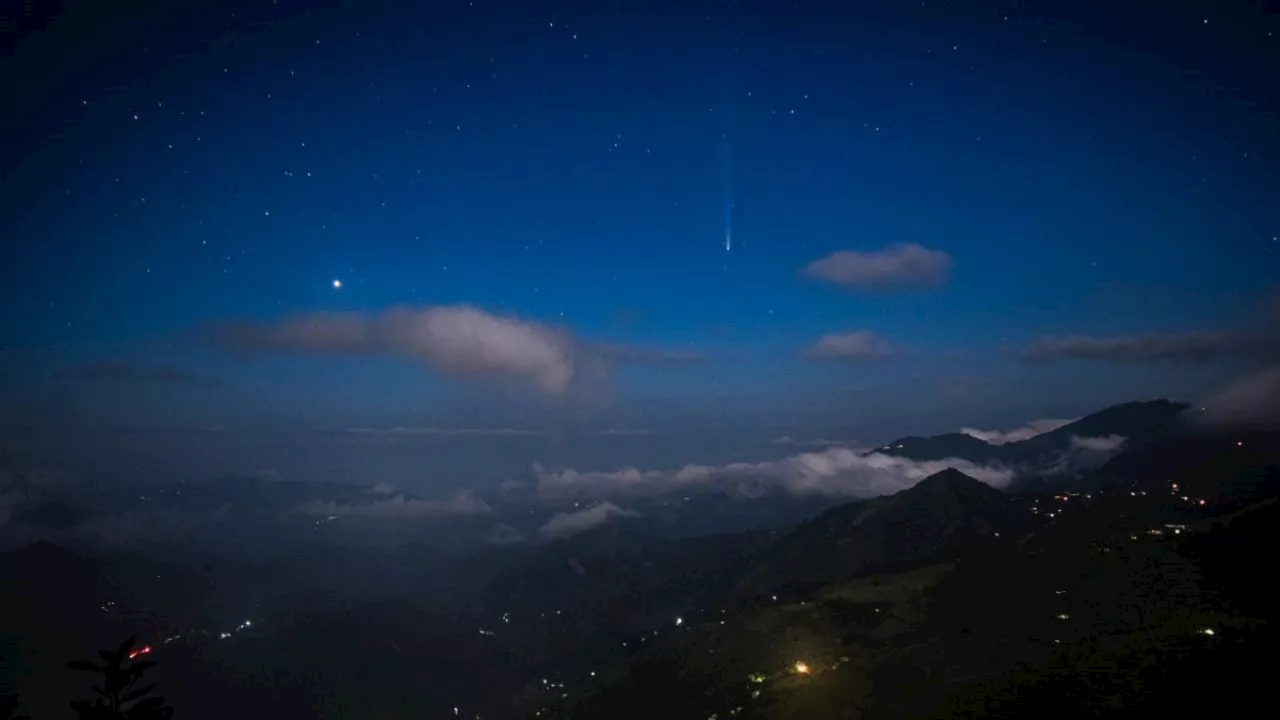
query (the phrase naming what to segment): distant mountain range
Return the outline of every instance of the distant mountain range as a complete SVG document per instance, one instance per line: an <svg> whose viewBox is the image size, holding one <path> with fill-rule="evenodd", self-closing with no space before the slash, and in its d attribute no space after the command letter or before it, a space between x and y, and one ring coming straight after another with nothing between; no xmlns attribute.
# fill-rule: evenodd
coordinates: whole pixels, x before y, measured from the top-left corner
<svg viewBox="0 0 1280 720"><path fill-rule="evenodd" d="M998 464L1017 470L1023 480L1051 475L1063 475L1082 468L1063 465L1063 460L1080 451L1090 449L1089 439L1112 439L1130 449L1158 438L1187 433L1193 428L1188 417L1189 405L1165 400L1123 403L1098 411L1050 431L1019 441L998 445L992 444L965 433L953 433L924 437L913 436L905 437L869 451L919 461L934 461L955 458L981 465ZM1093 469L1087 465L1082 469Z"/></svg>
<svg viewBox="0 0 1280 720"><path fill-rule="evenodd" d="M941 698L963 694L980 704L1019 671L1035 689L1101 668L1128 688L1136 674L1116 647L1166 662L1242 638L1253 617L1217 605L1216 592L1199 585L1200 567L1177 552L1180 538L1196 538L1223 587L1246 588L1257 614L1275 606L1257 570L1274 532L1275 498L1280 497L1280 436L1267 432L1209 431L1187 421L1186 406L1161 402L1118 405L1027 441L997 447L966 436L903 439L894 452L973 452L966 461L1050 466L1086 438L1125 437L1125 449L1094 470L1039 476L1046 486L1027 480L1015 494L999 490L950 468L891 495L842 503L776 528L673 539L661 511L733 513L735 505L693 495L651 500L640 517L626 516L555 542L503 544L451 555L415 545L359 549L335 543L284 548L268 561L206 560L177 564L136 552L91 557L43 543L0 555L0 594L0 617L17 617L24 646L42 648L30 663L39 677L56 677L67 659L127 629L159 639L182 630L185 639L159 653L161 686L186 717L221 717L262 698L202 703L204 693L223 698L228 688L284 687L315 715L340 716L458 716L611 718L688 717L908 717L945 715ZM182 489L176 502L214 510L227 502L287 510L325 490L334 501L366 503L382 495L364 488L232 479ZM216 632L252 617L254 627L223 642ZM1253 544L1247 565L1236 561L1242 537ZM51 685L39 696L59 700L70 690ZM1074 689L1057 700L1088 696ZM57 525L66 512L47 510Z"/></svg>

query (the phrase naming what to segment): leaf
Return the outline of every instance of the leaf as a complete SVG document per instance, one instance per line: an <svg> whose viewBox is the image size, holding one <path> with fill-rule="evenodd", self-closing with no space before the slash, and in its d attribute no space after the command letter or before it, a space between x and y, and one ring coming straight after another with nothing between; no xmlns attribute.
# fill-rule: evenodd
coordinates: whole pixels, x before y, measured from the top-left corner
<svg viewBox="0 0 1280 720"><path fill-rule="evenodd" d="M148 660L135 662L130 668L131 672L137 677L147 670L155 666L157 662Z"/></svg>
<svg viewBox="0 0 1280 720"><path fill-rule="evenodd" d="M155 682L139 688L132 690L122 696L121 703L125 703L140 699L154 690L156 686Z"/></svg>
<svg viewBox="0 0 1280 720"><path fill-rule="evenodd" d="M152 697L141 701L132 708L129 712L138 712L142 713L155 711L165 704L163 697Z"/></svg>
<svg viewBox="0 0 1280 720"><path fill-rule="evenodd" d="M122 661L129 653L136 641L136 636L130 636L125 639L116 651L117 662Z"/></svg>
<svg viewBox="0 0 1280 720"><path fill-rule="evenodd" d="M108 650L103 649L98 651L99 656L109 665L117 664L114 654Z"/></svg>
<svg viewBox="0 0 1280 720"><path fill-rule="evenodd" d="M92 672L100 672L99 667L91 661L87 660L75 660L68 663L68 668L71 669Z"/></svg>
<svg viewBox="0 0 1280 720"><path fill-rule="evenodd" d="M109 694L117 694L127 686L131 682L131 677L128 672L115 668L108 668L106 672L105 687Z"/></svg>
<svg viewBox="0 0 1280 720"><path fill-rule="evenodd" d="M172 717L173 711L172 707L165 706L163 698L153 697L142 701L128 710L123 716L132 720L166 720Z"/></svg>

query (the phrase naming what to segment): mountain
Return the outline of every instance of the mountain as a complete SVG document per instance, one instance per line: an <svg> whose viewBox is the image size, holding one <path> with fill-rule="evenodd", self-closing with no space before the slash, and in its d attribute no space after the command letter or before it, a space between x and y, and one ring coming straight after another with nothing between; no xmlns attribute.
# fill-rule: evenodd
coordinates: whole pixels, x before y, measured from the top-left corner
<svg viewBox="0 0 1280 720"><path fill-rule="evenodd" d="M684 614L684 624L653 626L640 648L614 666L564 674L568 696L541 696L526 716L623 719L662 716L773 718L1131 716L1158 707L1165 716L1180 705L1213 707L1213 690L1239 672L1256 685L1275 635L1265 632L1279 610L1260 569L1274 553L1276 508L1274 497L1276 438L1259 435L1149 438L1107 466L1113 482L1105 491L1006 495L950 469L895 495L840 506L789 531L753 535L756 547L726 572L746 574L733 592L779 588L753 603L709 605L710 613ZM1181 488L1219 488L1203 506L1169 490L1173 477ZM685 595L666 598L673 606L697 590L691 584ZM1265 698L1265 688L1252 686L1241 690Z"/></svg>
<svg viewBox="0 0 1280 720"><path fill-rule="evenodd" d="M899 439L882 447L869 451L866 455L877 453L897 456L919 461L941 460L951 458L962 458L978 464L987 464L999 461L1003 446L997 446L963 433L949 433L928 437L911 436Z"/></svg>
<svg viewBox="0 0 1280 720"><path fill-rule="evenodd" d="M1012 497L952 468L925 478L914 486L892 495L841 505L785 534L752 563L754 570L738 585L738 594L786 589L795 590L845 580L869 572L911 567L952 556L979 542L990 539L1002 529L1011 530L1022 522L1022 514L1015 509Z"/></svg>
<svg viewBox="0 0 1280 720"><path fill-rule="evenodd" d="M995 533L1020 527L1026 520L1009 495L950 468L926 478L913 487L893 495L842 504L809 521L787 528L659 542L628 549L616 543L623 529L605 527L530 551L532 555L498 580L487 591L484 606L492 616L518 607L523 614L578 617L589 609L595 623L619 632L632 632L702 609L749 605L770 594L795 595L820 585L845 581L870 572L914 567L957 555L993 539Z"/></svg>
<svg viewBox="0 0 1280 720"><path fill-rule="evenodd" d="M1087 454L1091 446L1079 439L1107 439L1131 448L1162 437L1185 432L1189 429L1186 412L1189 405L1163 400L1124 403L1109 407L1076 420L1052 431L1013 443L994 445L962 433L951 433L927 437L906 437L887 444L870 452L921 461L932 461L955 458L981 465L997 464L1018 470L1023 479L1047 476L1065 477L1077 474L1082 469L1090 469L1095 462L1073 462L1097 460L1081 456ZM1094 453L1105 455L1105 450Z"/></svg>

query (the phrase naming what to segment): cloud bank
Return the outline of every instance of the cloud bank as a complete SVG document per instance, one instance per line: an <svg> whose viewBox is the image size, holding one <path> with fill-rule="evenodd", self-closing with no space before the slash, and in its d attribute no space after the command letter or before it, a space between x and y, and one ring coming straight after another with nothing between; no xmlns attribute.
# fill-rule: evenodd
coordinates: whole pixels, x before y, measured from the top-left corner
<svg viewBox="0 0 1280 720"><path fill-rule="evenodd" d="M368 503L337 503L330 501L312 501L297 508L300 513L321 516L345 516L399 518L411 518L453 516L472 516L493 514L490 506L467 491L460 491L446 500L426 500L409 498L400 493L387 499Z"/></svg>
<svg viewBox="0 0 1280 720"><path fill-rule="evenodd" d="M855 499L885 495L910 487L926 477L947 468L954 468L994 487L1004 487L1014 479L1014 472L1002 466L980 466L965 460L916 461L873 452L868 454L842 447L833 447L817 452L803 453L778 460L758 463L737 463L715 466L690 464L674 470L641 470L633 467L601 472L582 472L572 469L549 470L539 465L533 466L540 496L546 498L586 497L615 499L661 495L669 492L707 489L754 497L775 489L802 496L814 495Z"/></svg>
<svg viewBox="0 0 1280 720"><path fill-rule="evenodd" d="M585 509L556 515L538 530L538 536L545 540L563 539L596 528L618 517L636 517L639 513L624 509L610 502L604 502Z"/></svg>
<svg viewBox="0 0 1280 720"><path fill-rule="evenodd" d="M1002 445L1025 440L1057 429L1071 423L1075 419L1042 419L1029 422L1024 426L1007 431L993 430L984 430L968 427L961 428L960 432L993 445Z"/></svg>
<svg viewBox="0 0 1280 720"><path fill-rule="evenodd" d="M922 288L942 285L948 280L953 264L952 256L944 252L929 249L915 243L896 244L880 251L864 252L848 250L836 252L812 262L803 269L806 276L847 288L867 290L884 290L906 288Z"/></svg>
<svg viewBox="0 0 1280 720"><path fill-rule="evenodd" d="M623 363L657 365L679 364L709 360L710 356L698 350L669 350L614 344L587 344L578 340L569 330L504 315L496 315L470 305L393 308L375 314L353 313L311 313L268 322L229 322L213 327L208 335L215 345L242 354L285 352L331 355L378 355L404 358L418 362L452 377L498 377L523 382L549 395L558 396L574 391L594 396L606 392L601 384L611 381L614 365Z"/></svg>
<svg viewBox="0 0 1280 720"><path fill-rule="evenodd" d="M892 355L892 349L888 344L869 330L830 333L823 336L813 345L806 350L805 355L811 359L826 360L862 360L883 358Z"/></svg>
<svg viewBox="0 0 1280 720"><path fill-rule="evenodd" d="M406 436L450 438L473 437L521 437L546 435L546 431L530 429L512 428L448 428L396 426L388 428L348 428L347 432L352 434L385 437L401 437Z"/></svg>
<svg viewBox="0 0 1280 720"><path fill-rule="evenodd" d="M1075 335L1042 337L1017 353L1022 359L1033 361L1049 361L1061 359L1086 359L1116 362L1171 361L1193 361L1204 362L1233 357L1244 357L1274 353L1278 348L1275 338L1265 334L1246 332L1185 332L1179 333L1101 337Z"/></svg>
<svg viewBox="0 0 1280 720"><path fill-rule="evenodd" d="M1250 425L1265 426L1280 425L1280 364L1237 378L1202 401L1204 412L1200 415L1203 422L1222 425Z"/></svg>
<svg viewBox="0 0 1280 720"><path fill-rule="evenodd" d="M1052 464L1047 467L1039 469L1039 474L1047 476L1064 475L1073 475L1094 470L1125 449L1126 438L1119 435L1113 435L1092 437L1076 436L1071 437L1067 452L1063 454Z"/></svg>
<svg viewBox="0 0 1280 720"><path fill-rule="evenodd" d="M223 346L246 353L285 351L324 354L382 354L413 359L451 376L483 375L509 377L529 383L550 395L567 392L574 375L575 342L567 332L512 317L494 315L469 305L420 308L394 308L375 315L352 313L317 313L293 317L272 323L236 323L216 328L213 338Z"/></svg>
<svg viewBox="0 0 1280 720"><path fill-rule="evenodd" d="M118 384L151 384L185 386L203 386L213 384L213 379L167 366L146 366L120 361L102 360L70 367L57 372L59 378Z"/></svg>

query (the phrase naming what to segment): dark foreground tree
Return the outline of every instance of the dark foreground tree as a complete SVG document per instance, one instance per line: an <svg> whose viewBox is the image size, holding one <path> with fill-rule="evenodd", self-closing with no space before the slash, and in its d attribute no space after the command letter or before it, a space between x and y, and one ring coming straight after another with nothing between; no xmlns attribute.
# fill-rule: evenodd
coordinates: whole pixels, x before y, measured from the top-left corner
<svg viewBox="0 0 1280 720"><path fill-rule="evenodd" d="M173 709L166 705L162 697L150 696L155 687L154 683L138 686L138 682L146 671L156 664L151 661L132 661L130 655L135 641L135 637L130 637L115 650L99 650L99 656L105 661L101 665L88 660L79 660L69 663L69 668L95 673L101 676L101 682L92 689L97 696L93 701L79 700L70 703L81 720L167 720L173 716Z"/></svg>
<svg viewBox="0 0 1280 720"><path fill-rule="evenodd" d="M28 716L23 715L19 710L20 703L19 698L15 693L0 697L0 720L31 720Z"/></svg>

